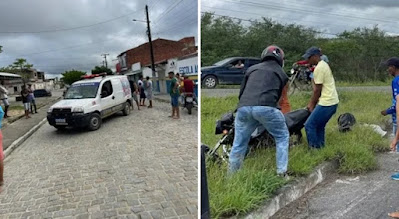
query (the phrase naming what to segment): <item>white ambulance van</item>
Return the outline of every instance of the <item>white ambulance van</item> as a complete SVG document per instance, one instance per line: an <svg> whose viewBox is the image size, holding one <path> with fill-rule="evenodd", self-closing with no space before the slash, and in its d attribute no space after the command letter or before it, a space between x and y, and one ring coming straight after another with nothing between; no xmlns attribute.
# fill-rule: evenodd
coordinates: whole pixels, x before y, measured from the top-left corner
<svg viewBox="0 0 399 219"><path fill-rule="evenodd" d="M65 94L64 99L51 106L48 110L47 117L48 123L58 129L64 129L67 127L86 127L90 130L96 130L100 128L103 119L116 113L122 111L125 116L129 115L132 102L130 85L127 76L107 76L104 74L88 75L71 85Z"/></svg>

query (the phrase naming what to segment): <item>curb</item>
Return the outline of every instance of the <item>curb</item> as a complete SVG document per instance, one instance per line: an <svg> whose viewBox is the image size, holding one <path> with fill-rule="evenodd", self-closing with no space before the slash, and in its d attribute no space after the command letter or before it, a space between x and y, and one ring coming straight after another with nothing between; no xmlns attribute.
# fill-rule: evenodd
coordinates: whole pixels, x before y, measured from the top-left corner
<svg viewBox="0 0 399 219"><path fill-rule="evenodd" d="M47 118L45 118L41 121L22 136L13 142L4 152L4 161L6 161L6 160L11 153L13 151L19 147L21 145L31 136L42 126L47 122ZM39 109L48 105L52 103L53 102L57 101L63 97L59 97L59 98L49 102L41 107ZM21 117L22 118L24 115ZM15 122L17 119L14 121Z"/></svg>
<svg viewBox="0 0 399 219"><path fill-rule="evenodd" d="M47 118L44 118L43 120L36 125L25 134L21 137L14 141L4 152L4 157L7 158L10 154L11 152L17 148L23 143L24 143L26 139L33 135L39 128L47 122Z"/></svg>
<svg viewBox="0 0 399 219"><path fill-rule="evenodd" d="M166 100L161 98L158 98L154 96L153 99L159 101L159 102L170 103L170 100Z"/></svg>
<svg viewBox="0 0 399 219"><path fill-rule="evenodd" d="M317 185L326 179L329 174L333 173L337 169L338 165L338 161L329 161L331 162L324 163L318 166L311 174L306 177L302 177L293 181L293 182L281 188L276 192L276 196L266 202L263 206L251 213L244 217L247 219L268 218L274 215L278 211L290 203L298 199Z"/></svg>
<svg viewBox="0 0 399 219"><path fill-rule="evenodd" d="M2 126L5 127L24 117L26 115L19 115L19 116L9 119L8 119L7 123L6 123ZM60 98L57 98L52 101L50 101L37 108L37 110L42 108L52 103L53 102L57 101L61 99L62 99L62 97L58 97Z"/></svg>

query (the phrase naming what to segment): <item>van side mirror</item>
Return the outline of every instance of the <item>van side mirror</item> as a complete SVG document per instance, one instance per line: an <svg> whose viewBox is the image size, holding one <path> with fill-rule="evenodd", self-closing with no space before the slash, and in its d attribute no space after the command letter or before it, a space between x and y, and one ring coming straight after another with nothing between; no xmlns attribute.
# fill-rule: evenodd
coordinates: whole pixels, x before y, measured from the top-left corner
<svg viewBox="0 0 399 219"><path fill-rule="evenodd" d="M101 96L101 98L103 98L107 96L107 92L106 91L102 91Z"/></svg>

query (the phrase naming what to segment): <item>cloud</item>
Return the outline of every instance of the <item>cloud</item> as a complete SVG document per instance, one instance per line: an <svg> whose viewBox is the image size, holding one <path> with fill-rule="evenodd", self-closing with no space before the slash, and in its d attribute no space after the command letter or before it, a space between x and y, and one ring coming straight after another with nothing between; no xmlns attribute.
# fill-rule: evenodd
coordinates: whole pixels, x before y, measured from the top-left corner
<svg viewBox="0 0 399 219"><path fill-rule="evenodd" d="M144 5L148 4L153 36L154 40L159 37L177 40L187 36L197 36L197 22L192 22L197 19L197 0L178 1L174 0L77 0L40 0L36 1L26 0L1 0L0 5L0 43L3 47L3 53L0 53L0 67L7 66L17 58L24 58L35 67L50 74L58 74L73 68L78 70L89 71L96 65L101 65L103 60L101 54L106 53L110 54L107 58L109 67L114 69L116 56L122 52L148 41L146 33L146 24L142 22L133 22L132 19L146 20ZM82 26L87 28L75 29ZM30 33L28 32L42 32L43 33ZM53 32L48 32L52 30L60 30ZM17 32L15 33L3 33L5 32Z"/></svg>

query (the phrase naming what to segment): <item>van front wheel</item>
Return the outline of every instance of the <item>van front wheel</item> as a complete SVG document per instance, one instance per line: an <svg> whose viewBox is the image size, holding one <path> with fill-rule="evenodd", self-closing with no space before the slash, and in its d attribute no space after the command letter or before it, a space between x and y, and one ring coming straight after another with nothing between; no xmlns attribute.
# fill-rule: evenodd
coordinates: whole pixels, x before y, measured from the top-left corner
<svg viewBox="0 0 399 219"><path fill-rule="evenodd" d="M97 113L93 113L90 118L89 125L89 129L90 131L94 131L100 128L101 126L102 121L100 115Z"/></svg>
<svg viewBox="0 0 399 219"><path fill-rule="evenodd" d="M122 111L124 116L126 116L130 114L130 110L131 106L130 102L126 102L124 107L123 111Z"/></svg>

